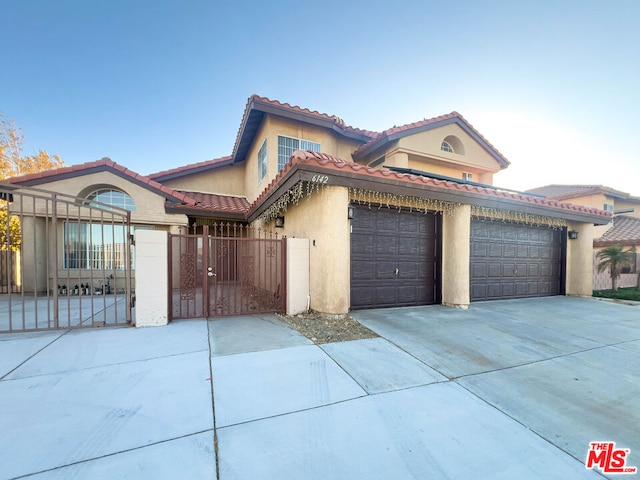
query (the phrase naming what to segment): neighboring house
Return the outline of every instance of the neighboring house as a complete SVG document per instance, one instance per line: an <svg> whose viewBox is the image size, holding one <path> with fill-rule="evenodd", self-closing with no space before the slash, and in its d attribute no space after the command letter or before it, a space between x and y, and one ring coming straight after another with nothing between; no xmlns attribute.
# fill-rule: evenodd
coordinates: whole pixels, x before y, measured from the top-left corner
<svg viewBox="0 0 640 480"><path fill-rule="evenodd" d="M612 213L612 218L610 223L595 228L594 237L594 289L605 289L611 287L610 275L608 271L597 274L597 252L607 246L619 244L629 248L634 247L638 253L635 264L624 268L619 282L619 286L637 286L637 272L640 272L640 198L609 187L598 185L550 185L529 190L528 193L543 195L547 198L592 207L601 208Z"/></svg>
<svg viewBox="0 0 640 480"><path fill-rule="evenodd" d="M565 294L590 295L591 255L594 226L610 223L611 213L602 210L602 206L586 207L493 187L493 176L510 162L457 112L378 132L351 127L339 118L252 95L246 106L231 156L141 176L107 160L10 180L15 185L35 185L84 197L99 189L118 192L117 197L130 197L136 208L131 217L134 224L173 231L198 231L221 222L241 222L279 231L286 236L310 240L310 308L327 313L344 313L352 309L419 305L439 303L465 308L470 301ZM567 240L567 230L578 232L578 240Z"/></svg>

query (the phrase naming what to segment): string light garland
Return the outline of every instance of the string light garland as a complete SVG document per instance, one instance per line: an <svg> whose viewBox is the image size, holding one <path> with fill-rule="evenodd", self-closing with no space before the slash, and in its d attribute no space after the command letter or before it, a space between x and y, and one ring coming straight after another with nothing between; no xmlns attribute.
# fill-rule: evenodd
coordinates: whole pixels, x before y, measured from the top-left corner
<svg viewBox="0 0 640 480"><path fill-rule="evenodd" d="M508 223L513 223L531 225L538 227L543 226L551 227L555 229L567 226L567 221L564 219L551 217L547 216L494 208L471 205L471 215L481 220L496 220Z"/></svg>
<svg viewBox="0 0 640 480"><path fill-rule="evenodd" d="M420 213L437 212L447 215L452 215L456 208L462 204L454 203L435 199L395 194L363 189L349 188L349 195L351 200L361 205L366 205L370 208L374 207L379 209L382 208L394 209L398 211L405 210L411 212L415 211Z"/></svg>
<svg viewBox="0 0 640 480"><path fill-rule="evenodd" d="M457 207L461 206L461 203L448 202L430 198L410 196L357 188L349 187L349 197L351 201L361 205L366 205L370 208L385 208L400 211L405 210L422 213L435 212L449 216L453 215ZM471 205L471 216L481 220L495 220L504 222L556 228L562 228L567 226L567 221L564 219L503 209ZM325 184L316 182L300 181L294 185L264 211L260 217L263 222L267 223L282 215L291 205L298 205L303 198L309 198L315 193L325 188Z"/></svg>

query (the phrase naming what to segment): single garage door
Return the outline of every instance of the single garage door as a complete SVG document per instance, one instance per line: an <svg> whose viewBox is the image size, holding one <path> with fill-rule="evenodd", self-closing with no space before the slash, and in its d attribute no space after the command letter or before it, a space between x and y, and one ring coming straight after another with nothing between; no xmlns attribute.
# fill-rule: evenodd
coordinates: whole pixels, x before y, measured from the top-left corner
<svg viewBox="0 0 640 480"><path fill-rule="evenodd" d="M435 215L390 209L382 207L355 206L354 217L351 222L351 308L356 309L407 306L431 304L436 302L437 231Z"/></svg>
<svg viewBox="0 0 640 480"><path fill-rule="evenodd" d="M471 223L471 269L470 290L471 300L487 300L557 295L561 293L563 256L562 241L562 230L549 228L473 219Z"/></svg>

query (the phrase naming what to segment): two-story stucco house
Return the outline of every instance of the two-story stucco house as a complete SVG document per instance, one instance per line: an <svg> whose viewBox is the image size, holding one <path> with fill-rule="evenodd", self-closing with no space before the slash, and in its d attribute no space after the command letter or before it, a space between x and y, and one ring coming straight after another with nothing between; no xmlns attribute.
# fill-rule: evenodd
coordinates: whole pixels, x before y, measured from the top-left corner
<svg viewBox="0 0 640 480"><path fill-rule="evenodd" d="M341 118L253 95L248 100L231 155L144 176L130 171L108 159L10 180L13 185L30 185L86 197L103 191L127 200L135 208L131 222L139 227L163 229L174 232L233 220L276 230L288 237L309 239L309 307L324 313L344 313L352 309L435 304L467 307L471 301L552 295L591 295L593 225L608 224L611 214L602 210L493 187L494 175L510 165L506 158L457 112L378 132L348 126ZM67 242L60 228L60 257ZM577 232L577 239L567 240L567 231Z"/></svg>

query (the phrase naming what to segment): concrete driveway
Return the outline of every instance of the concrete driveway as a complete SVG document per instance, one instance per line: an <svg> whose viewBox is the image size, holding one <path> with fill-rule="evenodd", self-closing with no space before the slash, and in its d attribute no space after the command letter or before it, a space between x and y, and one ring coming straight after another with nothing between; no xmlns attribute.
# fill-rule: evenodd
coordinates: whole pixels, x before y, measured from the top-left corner
<svg viewBox="0 0 640 480"><path fill-rule="evenodd" d="M640 308L589 299L556 297L540 299L479 303L464 311L437 306L355 312L354 317L380 334L381 338L316 346L271 315L174 322L167 327L147 329L117 328L0 336L0 479L106 478L337 479L509 478L602 478L599 469L587 470L584 465L590 441L616 442L616 447L628 449L626 466L640 465Z"/></svg>

